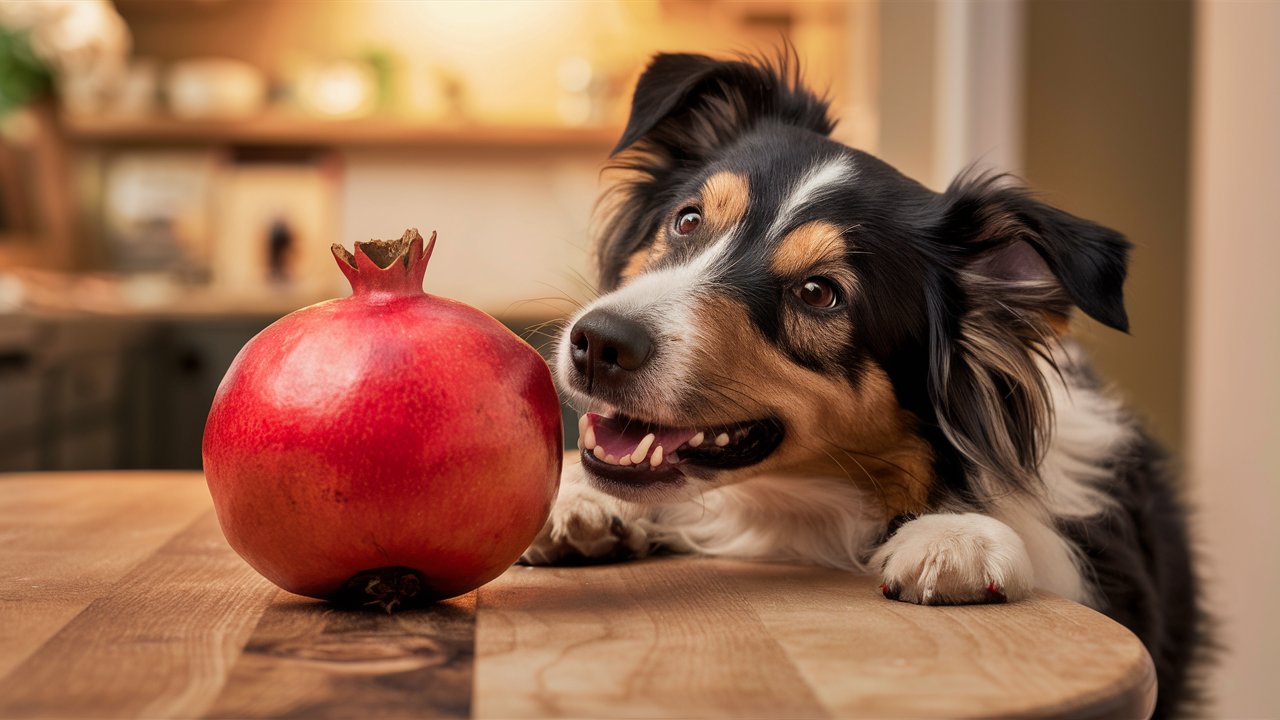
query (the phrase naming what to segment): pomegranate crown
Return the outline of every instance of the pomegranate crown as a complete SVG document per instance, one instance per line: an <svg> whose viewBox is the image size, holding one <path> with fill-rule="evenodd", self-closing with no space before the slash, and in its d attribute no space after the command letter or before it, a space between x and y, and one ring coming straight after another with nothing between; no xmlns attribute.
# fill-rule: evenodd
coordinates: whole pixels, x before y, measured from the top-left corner
<svg viewBox="0 0 1280 720"><path fill-rule="evenodd" d="M339 244L333 244L331 249L340 269L351 284L354 294L359 295L371 293L418 294L423 292L422 286L427 266L436 241L436 232L432 233L424 248L424 240L416 228L409 228L400 239L356 242L354 255Z"/></svg>

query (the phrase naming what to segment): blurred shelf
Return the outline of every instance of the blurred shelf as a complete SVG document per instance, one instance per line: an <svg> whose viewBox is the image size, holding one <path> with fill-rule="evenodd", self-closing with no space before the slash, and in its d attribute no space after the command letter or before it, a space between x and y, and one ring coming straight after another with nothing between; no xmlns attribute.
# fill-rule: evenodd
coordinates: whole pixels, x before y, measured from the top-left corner
<svg viewBox="0 0 1280 720"><path fill-rule="evenodd" d="M242 120L190 120L168 117L63 116L60 127L74 142L124 145L190 144L211 145L372 147L469 148L538 148L560 150L597 150L606 153L621 135L621 129L610 127L496 126L465 125L446 126L408 119L370 118L339 120L283 115L266 115Z"/></svg>

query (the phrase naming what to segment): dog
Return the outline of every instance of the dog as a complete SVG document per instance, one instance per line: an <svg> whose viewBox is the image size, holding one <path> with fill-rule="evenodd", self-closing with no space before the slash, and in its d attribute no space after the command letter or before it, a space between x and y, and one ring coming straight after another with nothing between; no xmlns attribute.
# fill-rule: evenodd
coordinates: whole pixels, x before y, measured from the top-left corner
<svg viewBox="0 0 1280 720"><path fill-rule="evenodd" d="M1190 670L1204 634L1185 517L1161 449L1095 376L1068 326L1076 309L1119 332L1129 329L1122 295L1130 246L1121 234L1043 203L1005 176L965 172L942 193L933 192L873 156L833 141L829 105L803 86L795 62L661 53L639 78L626 128L611 157L617 181L601 198L597 226L599 295L571 318L558 340L555 363L560 388L585 410L580 421L581 463L567 466L551 517L521 561L533 565L624 560L663 551L802 562L879 575L886 598L925 605L1018 601L1038 587L1100 610L1132 630L1148 646L1159 676L1157 715L1171 715L1190 693Z"/></svg>

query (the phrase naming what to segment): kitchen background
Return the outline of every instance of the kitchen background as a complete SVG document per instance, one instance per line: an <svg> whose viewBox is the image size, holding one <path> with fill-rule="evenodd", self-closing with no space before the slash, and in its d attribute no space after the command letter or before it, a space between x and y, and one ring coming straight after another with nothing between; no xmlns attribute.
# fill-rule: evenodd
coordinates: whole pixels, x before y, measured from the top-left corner
<svg viewBox="0 0 1280 720"><path fill-rule="evenodd" d="M589 291L588 228L602 163L621 130L633 81L653 51L774 52L784 40L794 46L810 83L827 91L840 118L837 139L873 152L936 189L970 161L1017 172L1053 203L1126 232L1137 246L1129 288L1132 337L1080 323L1101 367L1178 455L1205 545L1206 571L1227 651L1213 675L1217 716L1280 715L1280 693L1266 681L1280 652L1280 556L1280 532L1271 515L1280 504L1280 300L1277 192L1280 188L1280 3L1082 0L1078 2L753 2L652 0L576 2L312 2L273 0L0 0L0 471L198 467L202 423L216 385L238 348L260 328L293 309L344 292L328 244L399 235L410 225L441 236L426 287L491 312L538 347L551 338L537 326L567 314Z"/></svg>

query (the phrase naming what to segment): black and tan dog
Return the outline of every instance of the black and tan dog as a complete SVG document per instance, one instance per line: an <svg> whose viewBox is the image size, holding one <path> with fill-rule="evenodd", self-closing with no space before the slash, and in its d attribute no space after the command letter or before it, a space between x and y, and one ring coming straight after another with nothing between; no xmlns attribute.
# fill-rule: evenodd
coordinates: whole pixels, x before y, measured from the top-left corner
<svg viewBox="0 0 1280 720"><path fill-rule="evenodd" d="M1075 307L1116 330L1128 329L1122 293L1129 244L1118 233L1043 204L1000 177L963 176L938 195L875 158L831 140L829 110L782 64L717 60L695 55L659 55L639 80L627 129L615 150L615 170L625 176L603 200L598 252L601 295L574 317L560 340L557 367L561 387L582 404L582 463L568 466L552 518L523 561L534 564L642 556L656 549L815 563L882 575L885 596L925 604L1013 601L1040 587L1097 608L1128 626L1146 643L1158 666L1160 714L1169 714L1181 699L1201 630L1184 518L1153 442L1093 375L1067 327Z"/></svg>

